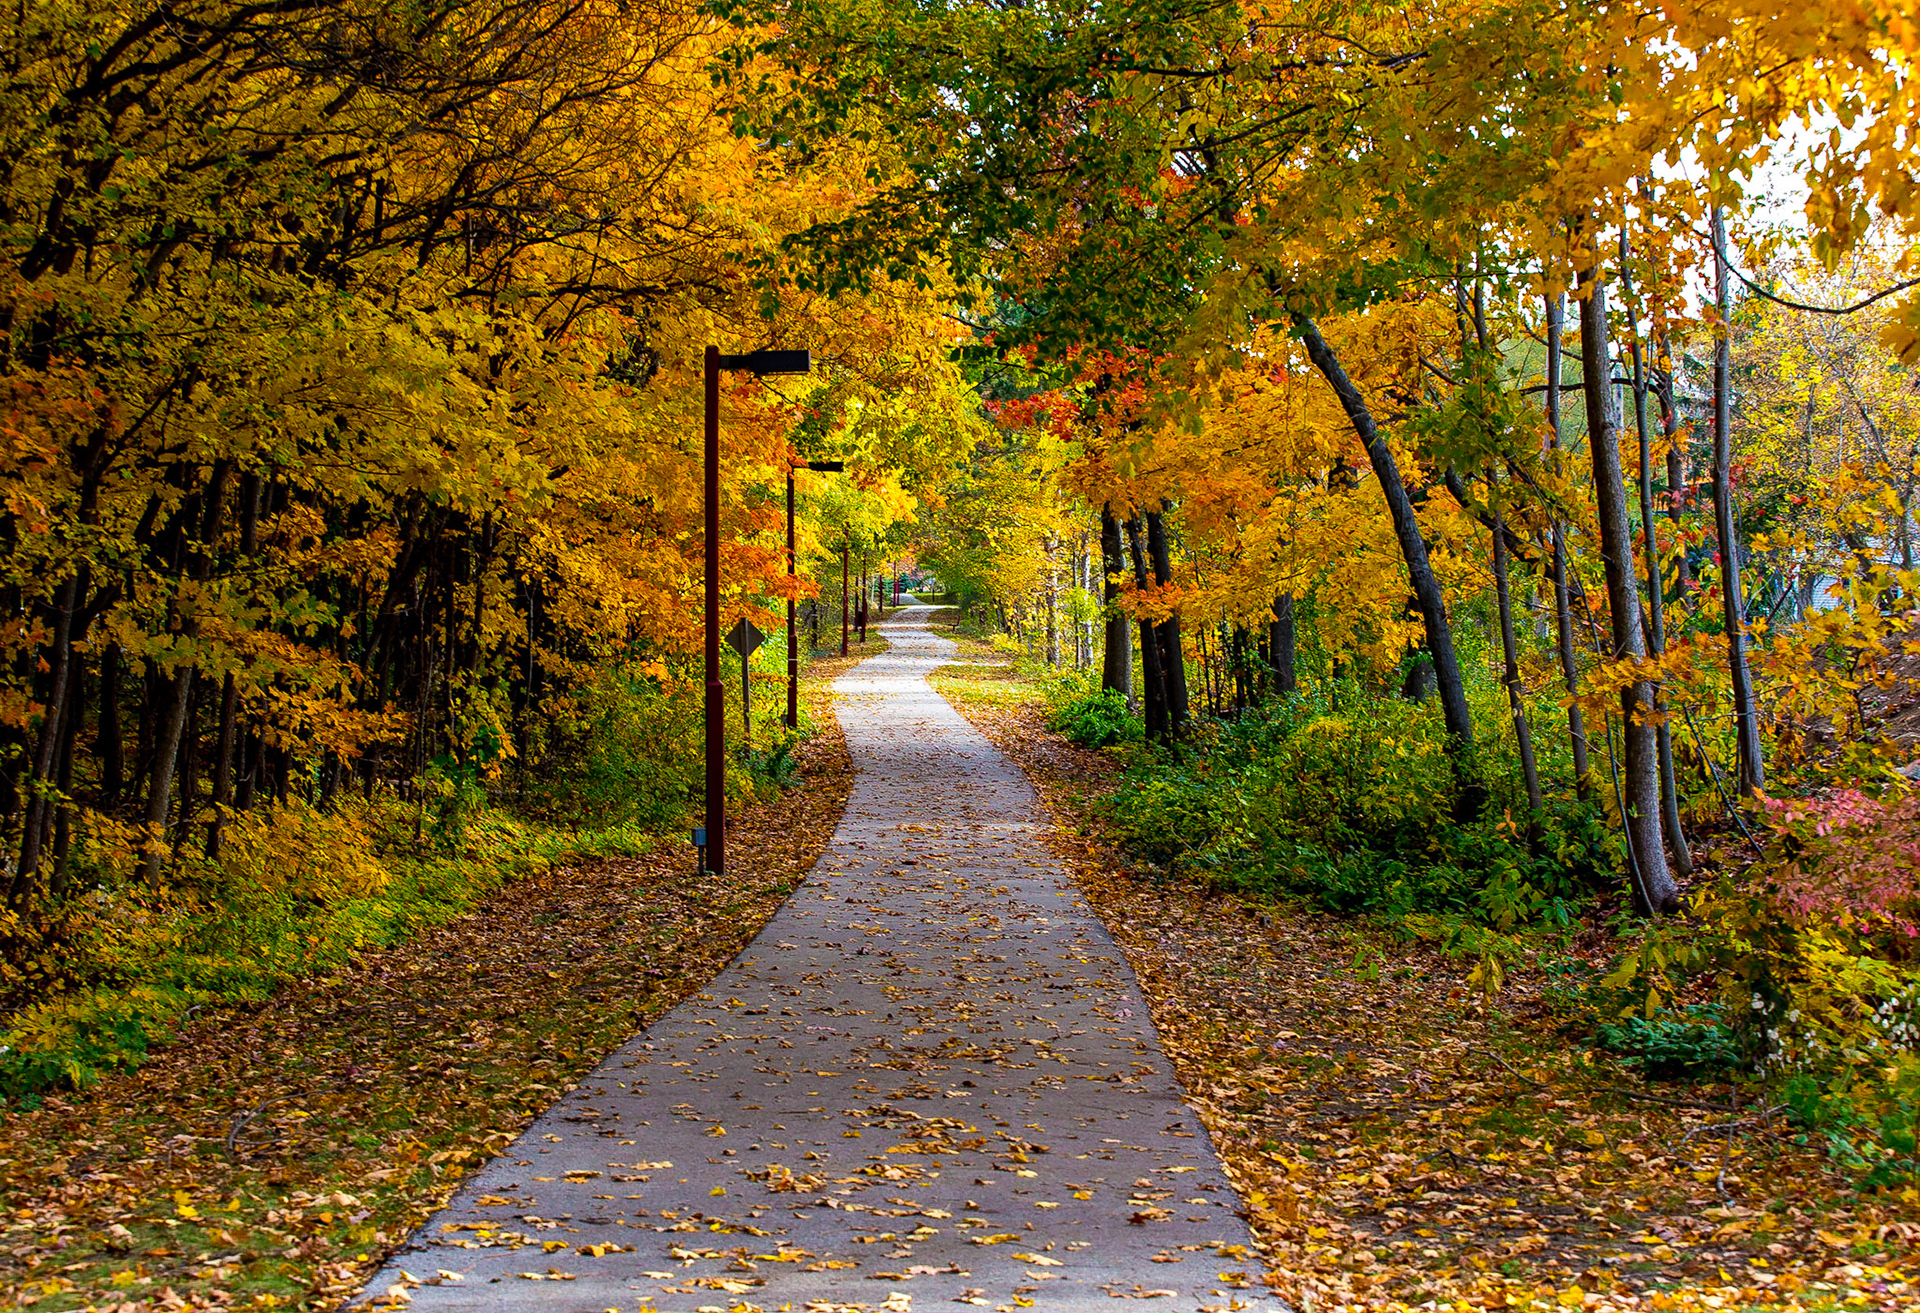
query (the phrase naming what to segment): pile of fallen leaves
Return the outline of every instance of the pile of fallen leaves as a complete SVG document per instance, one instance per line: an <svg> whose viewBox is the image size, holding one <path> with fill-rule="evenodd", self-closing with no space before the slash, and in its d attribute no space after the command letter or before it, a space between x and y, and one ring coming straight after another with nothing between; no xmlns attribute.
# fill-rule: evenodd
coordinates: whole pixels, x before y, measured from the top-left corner
<svg viewBox="0 0 1920 1313"><path fill-rule="evenodd" d="M667 842L648 856L562 867L506 888L473 912L335 975L288 988L257 1009L196 1016L138 1071L0 1122L0 1306L140 1312L180 1308L327 1308L342 1301L475 1170L621 1042L723 969L805 876L835 828L852 783L852 768L823 684L885 644L874 640L848 659L814 663L803 691L819 733L801 747L801 787L734 820L727 877L698 877L685 843Z"/></svg>
<svg viewBox="0 0 1920 1313"><path fill-rule="evenodd" d="M1256 907L1139 865L1109 842L1095 804L1118 780L1114 761L1046 733L1036 691L1005 666L949 669L934 684L1030 776L1057 818L1051 842L1138 972L1162 1040L1245 1201L1275 1289L1298 1308L1911 1309L1920 1305L1920 1191L1865 1196L1775 1111L1737 1106L1733 1088L1651 1085L1567 1038L1542 965L1514 971L1493 1001L1468 980L1473 965L1378 928L1283 907ZM1603 958L1610 948L1598 930L1574 950Z"/></svg>

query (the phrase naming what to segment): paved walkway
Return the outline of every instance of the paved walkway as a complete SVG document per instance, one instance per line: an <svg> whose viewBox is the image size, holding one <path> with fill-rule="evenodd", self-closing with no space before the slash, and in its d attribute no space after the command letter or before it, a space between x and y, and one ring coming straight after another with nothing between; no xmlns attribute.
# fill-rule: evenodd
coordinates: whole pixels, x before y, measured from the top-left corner
<svg viewBox="0 0 1920 1313"><path fill-rule="evenodd" d="M837 683L838 712L860 775L832 844L810 877L732 967L609 1058L468 1185L368 1287L376 1296L410 1273L412 1308L637 1311L1032 1309L1276 1309L1206 1134L1184 1104L1133 977L1110 939L1040 842L1040 808L1023 775L929 687L924 677L955 650L923 625L930 608L907 607L884 625L892 650L862 663Z"/></svg>

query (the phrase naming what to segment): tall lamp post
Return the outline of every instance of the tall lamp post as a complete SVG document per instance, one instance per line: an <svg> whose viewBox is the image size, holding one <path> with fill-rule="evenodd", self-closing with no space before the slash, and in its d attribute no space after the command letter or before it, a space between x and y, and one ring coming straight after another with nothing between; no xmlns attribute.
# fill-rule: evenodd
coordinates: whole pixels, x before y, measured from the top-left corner
<svg viewBox="0 0 1920 1313"><path fill-rule="evenodd" d="M790 587L786 610L787 631L788 677L786 723L789 729L798 729L797 689L799 664L797 652L796 604ZM791 581L796 575L795 483L793 467L788 470L786 489L788 575ZM804 467L811 471L839 473L845 469L842 461L807 461Z"/></svg>
<svg viewBox="0 0 1920 1313"><path fill-rule="evenodd" d="M706 776L705 785L705 859L707 868L717 874L725 869L725 724L724 691L720 671L720 557L719 388L722 371L747 370L758 376L803 374L811 371L811 356L808 350L764 350L742 355L723 354L716 346L707 346L704 356L705 422L704 463L704 652Z"/></svg>

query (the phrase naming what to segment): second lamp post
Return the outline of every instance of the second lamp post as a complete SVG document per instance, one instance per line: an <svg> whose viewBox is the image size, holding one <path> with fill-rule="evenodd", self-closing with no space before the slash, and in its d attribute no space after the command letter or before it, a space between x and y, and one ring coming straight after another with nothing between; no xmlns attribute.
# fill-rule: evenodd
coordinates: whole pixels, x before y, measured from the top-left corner
<svg viewBox="0 0 1920 1313"><path fill-rule="evenodd" d="M786 722L789 729L798 728L797 691L799 664L797 649L796 604L790 587L786 610L788 678ZM790 467L786 482L786 515L788 575L791 582L797 575L796 548L794 469L801 467ZM815 472L843 472L843 461L807 461L803 467Z"/></svg>
<svg viewBox="0 0 1920 1313"><path fill-rule="evenodd" d="M706 868L718 874L725 868L725 722L724 689L720 673L720 516L719 387L723 370L748 370L757 376L803 374L811 371L811 356L808 350L763 350L741 355L722 354L716 346L708 346L704 355L705 427L704 440L704 647L706 776L705 781L705 810Z"/></svg>

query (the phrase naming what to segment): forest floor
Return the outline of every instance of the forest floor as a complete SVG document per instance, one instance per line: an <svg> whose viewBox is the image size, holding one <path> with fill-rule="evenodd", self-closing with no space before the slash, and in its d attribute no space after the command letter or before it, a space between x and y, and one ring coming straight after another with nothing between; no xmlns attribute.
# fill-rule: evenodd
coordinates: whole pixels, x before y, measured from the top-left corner
<svg viewBox="0 0 1920 1313"><path fill-rule="evenodd" d="M817 733L801 747L801 786L740 816L728 834L739 880L698 879L685 840L670 836L646 856L566 865L506 887L467 914L332 975L287 988L259 1008L197 1016L138 1070L0 1121L0 1307L152 1313L165 1309L332 1307L361 1284L469 1172L495 1154L618 1044L712 978L750 940L810 868L835 829L854 777L828 691L835 677L887 646L877 635L850 655L811 662L801 688Z"/></svg>
<svg viewBox="0 0 1920 1313"><path fill-rule="evenodd" d="M1246 1201L1275 1289L1299 1308L1366 1307L1660 1309L1911 1309L1920 1305L1920 1193L1860 1195L1828 1158L1776 1114L1738 1104L1732 1087L1655 1084L1583 1047L1564 1030L1573 973L1603 964L1617 946L1599 923L1517 965L1491 1001L1469 978L1475 964L1374 924L1241 900L1139 863L1111 843L1098 805L1120 773L1110 755L1077 747L1046 730L1039 689L1002 655L953 633L971 663L936 673L933 684L1027 773L1055 815L1054 846L1129 958L1148 998L1161 1039Z"/></svg>

